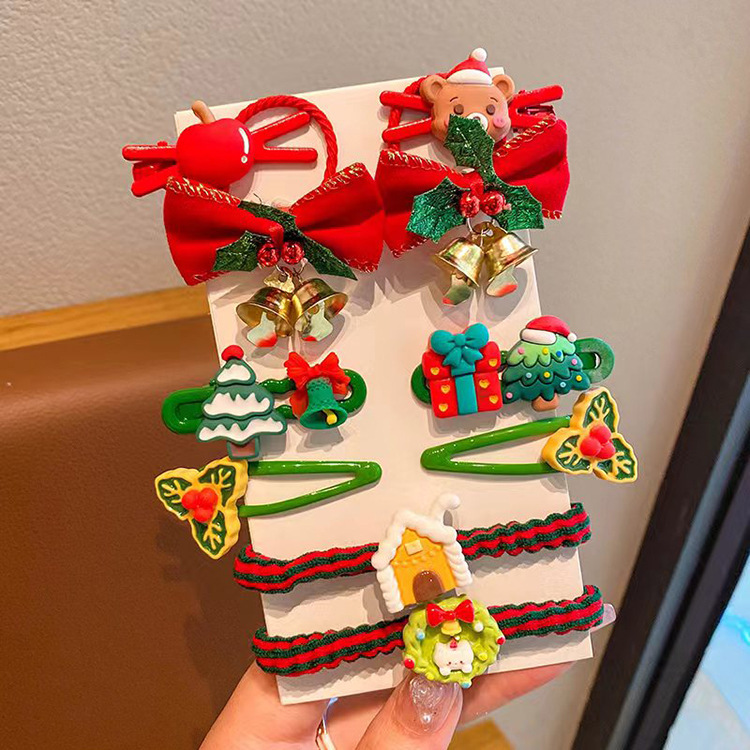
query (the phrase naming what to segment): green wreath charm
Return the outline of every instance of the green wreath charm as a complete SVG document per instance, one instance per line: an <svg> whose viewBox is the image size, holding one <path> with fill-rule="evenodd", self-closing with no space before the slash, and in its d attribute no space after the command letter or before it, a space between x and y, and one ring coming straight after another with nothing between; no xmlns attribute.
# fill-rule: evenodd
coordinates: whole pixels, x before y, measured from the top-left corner
<svg viewBox="0 0 750 750"><path fill-rule="evenodd" d="M465 596L456 596L429 603L413 611L403 631L404 649L404 666L432 680L444 683L457 683L464 688L468 688L474 678L484 673L497 658L500 645L506 640L496 622L487 609Z"/></svg>

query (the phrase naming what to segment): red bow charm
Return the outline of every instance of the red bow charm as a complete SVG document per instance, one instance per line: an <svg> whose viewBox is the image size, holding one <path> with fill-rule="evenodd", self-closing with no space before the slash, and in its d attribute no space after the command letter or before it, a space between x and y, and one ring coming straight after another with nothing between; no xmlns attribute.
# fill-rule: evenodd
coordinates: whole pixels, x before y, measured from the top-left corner
<svg viewBox="0 0 750 750"><path fill-rule="evenodd" d="M171 178L167 181L164 208L164 222L170 249L174 261L185 282L193 286L221 274L213 269L217 249L231 244L240 238L245 231L268 236L279 249L283 245L284 229L276 222L258 217L240 207L241 200L229 193L181 178ZM358 270L371 271L379 265L383 242L383 206L374 180L362 164L354 164L338 172L285 210L295 218L297 226L305 235L325 246L343 263Z"/></svg>
<svg viewBox="0 0 750 750"><path fill-rule="evenodd" d="M431 627L439 627L443 622L460 621L470 624L474 621L474 606L471 600L467 599L462 602L453 610L445 610L438 605L433 603L426 604L426 614L427 624Z"/></svg>
<svg viewBox="0 0 750 750"><path fill-rule="evenodd" d="M534 198L541 202L543 215L547 218L560 218L570 179L567 151L567 127L564 121L550 115L497 147L493 156L494 169L499 178L513 186L526 186ZM389 148L381 152L375 178L382 197L385 213L385 242L396 256L424 242L424 238L406 230L415 197L434 188L446 177L461 188L473 188L474 194L481 189L481 180L476 173L463 174L443 164Z"/></svg>
<svg viewBox="0 0 750 750"><path fill-rule="evenodd" d="M326 378L330 383L334 395L346 395L350 379L340 367L338 358L335 353L330 353L319 363L313 366L309 365L306 360L296 352L292 352L285 363L288 377L292 379L296 388L289 400L293 413L297 417L304 413L308 405L307 383L317 378Z"/></svg>

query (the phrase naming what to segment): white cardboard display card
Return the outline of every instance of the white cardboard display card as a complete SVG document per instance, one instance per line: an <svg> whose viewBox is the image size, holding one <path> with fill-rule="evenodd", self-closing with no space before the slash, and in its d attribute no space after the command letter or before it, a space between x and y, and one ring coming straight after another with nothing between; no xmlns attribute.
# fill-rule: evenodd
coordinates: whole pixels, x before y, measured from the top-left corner
<svg viewBox="0 0 750 750"><path fill-rule="evenodd" d="M247 520L254 549L268 556L288 559L309 551L380 541L394 513L404 506L425 513L440 492L453 491L461 498L461 507L452 513L453 526L467 529L515 520L522 522L570 509L565 477L493 477L427 472L420 467L420 455L425 448L460 437L539 418L528 404L505 405L501 411L440 420L410 393L410 375L427 346L429 334L440 327L457 333L472 322L484 322L502 350L512 347L525 323L541 314L533 262L528 260L518 272L519 290L499 300L480 295L453 309L440 302L447 277L429 260L435 248L429 243L394 259L386 247L379 270L371 274L359 273L357 282L326 276L332 287L349 293L349 303L334 321L334 334L318 344L298 343L298 350L312 364L334 350L343 366L360 372L368 383L365 406L338 430L307 431L291 420L286 435L262 437L262 458L319 460L376 460L383 468L380 483L297 511ZM288 593L261 596L269 635L291 635L377 622L395 617L386 611L374 573L301 585ZM570 598L581 595L583 586L576 548L472 562L474 582L465 592L486 606ZM402 90L411 78L302 94L323 110L334 126L339 146L339 169L359 161L374 175L387 115L378 100L382 90ZM251 273L232 272L206 283L218 352L231 344L241 344L259 379L283 377L291 340L283 338L273 350L257 350L247 342L234 308L263 284L264 268ZM346 664L310 675L277 678L282 703L294 703L390 688L403 678L400 650L387 655ZM233 194L271 204L288 205L321 183L325 157L323 140L315 124L271 145L314 146L319 152L318 165L261 165L231 190ZM504 671L587 658L592 655L588 634L574 632L563 636L529 637L505 643L491 671ZM341 477L250 478L248 502L272 502L340 481ZM502 461L538 461L543 438L486 452ZM408 151L452 164L450 153L426 139ZM247 103L210 107L217 117L234 117ZM175 114L178 133L198 120L189 110ZM283 113L277 111L251 121L252 128ZM571 407L575 395L566 398L565 408Z"/></svg>

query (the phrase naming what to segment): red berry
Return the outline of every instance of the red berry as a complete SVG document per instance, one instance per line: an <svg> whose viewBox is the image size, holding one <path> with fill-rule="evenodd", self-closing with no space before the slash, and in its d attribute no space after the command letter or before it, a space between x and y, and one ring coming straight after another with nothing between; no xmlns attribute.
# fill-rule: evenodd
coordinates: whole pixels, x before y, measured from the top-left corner
<svg viewBox="0 0 750 750"><path fill-rule="evenodd" d="M462 216L469 218L476 216L479 212L480 208L480 200L478 196L469 191L467 191L461 195L459 202L459 210Z"/></svg>
<svg viewBox="0 0 750 750"><path fill-rule="evenodd" d="M616 449L612 441L608 441L603 444L601 448L597 454L597 458L601 460L605 460L609 459L616 453Z"/></svg>
<svg viewBox="0 0 750 750"><path fill-rule="evenodd" d="M279 262L280 256L279 249L270 241L264 244L258 251L257 256L258 262L261 266L268 267L274 266Z"/></svg>
<svg viewBox="0 0 750 750"><path fill-rule="evenodd" d="M602 445L596 438L590 436L583 439L580 444L580 451L583 456L594 457L598 455Z"/></svg>
<svg viewBox="0 0 750 750"><path fill-rule="evenodd" d="M500 635L497 639L497 643L500 645L504 644L504 643L506 639L503 635Z"/></svg>
<svg viewBox="0 0 750 750"><path fill-rule="evenodd" d="M611 439L611 430L604 424L599 424L591 428L589 434L591 436L603 444L607 442Z"/></svg>
<svg viewBox="0 0 750 750"><path fill-rule="evenodd" d="M304 250L301 244L297 242L287 242L282 246L281 253L281 257L284 262L291 265L295 265L301 262L305 256Z"/></svg>
<svg viewBox="0 0 750 750"><path fill-rule="evenodd" d="M199 501L200 493L197 489L192 489L183 494L181 499L181 503L183 507L189 510L195 509L198 505Z"/></svg>
<svg viewBox="0 0 750 750"><path fill-rule="evenodd" d="M200 507L193 510L193 517L197 522L206 524L211 518L213 514L213 510L208 508Z"/></svg>
<svg viewBox="0 0 750 750"><path fill-rule="evenodd" d="M498 191L489 191L481 198L481 210L488 215L495 215L504 210L506 204L504 196Z"/></svg>
<svg viewBox="0 0 750 750"><path fill-rule="evenodd" d="M406 658L405 658L403 662L404 666L408 669L413 669L415 665L415 664L414 660L408 657Z"/></svg>
<svg viewBox="0 0 750 750"><path fill-rule="evenodd" d="M210 508L212 512L217 503L218 499L217 492L208 486L200 491L200 494L198 500L198 505L201 507Z"/></svg>
<svg viewBox="0 0 750 750"><path fill-rule="evenodd" d="M228 361L231 359L244 359L244 351L240 346L236 345L230 345L224 349L221 356L224 361Z"/></svg>

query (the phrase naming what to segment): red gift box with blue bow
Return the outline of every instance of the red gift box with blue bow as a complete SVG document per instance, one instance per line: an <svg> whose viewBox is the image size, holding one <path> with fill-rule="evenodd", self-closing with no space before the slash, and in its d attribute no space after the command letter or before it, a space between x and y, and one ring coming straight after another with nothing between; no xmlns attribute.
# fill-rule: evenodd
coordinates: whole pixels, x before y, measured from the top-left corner
<svg viewBox="0 0 750 750"><path fill-rule="evenodd" d="M496 411L502 407L502 396L499 372L501 365L501 353L497 343L489 341L489 331L485 325L479 323L469 326L463 333L453 334L439 329L430 336L429 348L422 356L422 371L429 388L434 415L443 418L488 411Z"/></svg>

